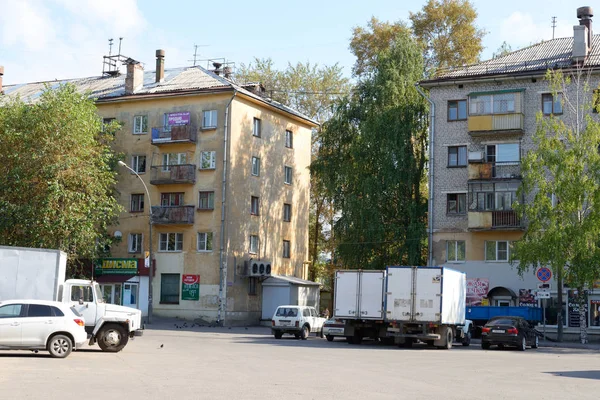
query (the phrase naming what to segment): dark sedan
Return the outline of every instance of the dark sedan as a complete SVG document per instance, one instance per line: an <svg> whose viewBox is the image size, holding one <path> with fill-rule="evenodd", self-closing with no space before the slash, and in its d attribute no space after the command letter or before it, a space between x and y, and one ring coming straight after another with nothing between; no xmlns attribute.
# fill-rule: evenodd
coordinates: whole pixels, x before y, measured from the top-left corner
<svg viewBox="0 0 600 400"><path fill-rule="evenodd" d="M481 343L482 349L488 349L495 344L500 348L506 346L517 347L520 351L525 351L528 345L532 348L537 348L539 343L538 333L530 325L526 320L521 317L513 317L508 316L504 317L496 317L488 321L486 325L482 328L482 341Z"/></svg>

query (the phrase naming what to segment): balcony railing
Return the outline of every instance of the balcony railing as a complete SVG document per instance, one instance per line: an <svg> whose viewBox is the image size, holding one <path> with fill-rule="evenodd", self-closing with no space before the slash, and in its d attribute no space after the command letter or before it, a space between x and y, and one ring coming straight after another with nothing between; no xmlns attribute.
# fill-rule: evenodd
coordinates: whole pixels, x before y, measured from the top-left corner
<svg viewBox="0 0 600 400"><path fill-rule="evenodd" d="M197 128L193 125L177 125L175 126L164 126L152 128L152 144L158 145L162 144L179 143L195 143L197 136Z"/></svg>
<svg viewBox="0 0 600 400"><path fill-rule="evenodd" d="M477 230L481 231L490 230L520 230L524 228L520 218L515 211L511 210L488 211L478 210L469 210L468 217L468 228L471 230Z"/></svg>
<svg viewBox="0 0 600 400"><path fill-rule="evenodd" d="M183 206L152 206L152 220L153 224L158 225L183 224L194 224L195 206L193 205L185 205Z"/></svg>
<svg viewBox="0 0 600 400"><path fill-rule="evenodd" d="M521 220L515 211L511 210L506 210L502 211L492 211L492 228L509 228L522 227Z"/></svg>
<svg viewBox="0 0 600 400"><path fill-rule="evenodd" d="M511 113L507 114L499 114L477 115L468 116L468 131L472 134L486 134L503 131L516 132L522 132L524 121L524 115L520 113Z"/></svg>
<svg viewBox="0 0 600 400"><path fill-rule="evenodd" d="M520 162L510 161L512 162L497 162L493 163L489 162L475 163L469 163L468 170L468 175L469 179L474 180L499 179L522 179L521 173Z"/></svg>
<svg viewBox="0 0 600 400"><path fill-rule="evenodd" d="M160 165L151 167L151 178L150 183L154 185L171 184L194 184L196 180L196 165L190 164L183 164L181 165Z"/></svg>

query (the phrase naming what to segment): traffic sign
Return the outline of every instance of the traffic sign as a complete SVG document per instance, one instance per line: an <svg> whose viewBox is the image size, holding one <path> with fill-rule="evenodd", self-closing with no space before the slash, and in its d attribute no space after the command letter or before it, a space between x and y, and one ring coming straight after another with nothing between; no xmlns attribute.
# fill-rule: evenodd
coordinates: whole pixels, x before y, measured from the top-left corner
<svg viewBox="0 0 600 400"><path fill-rule="evenodd" d="M552 276L552 273L550 269L546 267L542 267L537 270L536 277L542 282L546 282L550 280Z"/></svg>
<svg viewBox="0 0 600 400"><path fill-rule="evenodd" d="M540 283L536 285L539 290L550 290L551 288L551 284L549 283Z"/></svg>
<svg viewBox="0 0 600 400"><path fill-rule="evenodd" d="M547 299L551 298L550 293L549 291L538 291L536 294L536 299Z"/></svg>

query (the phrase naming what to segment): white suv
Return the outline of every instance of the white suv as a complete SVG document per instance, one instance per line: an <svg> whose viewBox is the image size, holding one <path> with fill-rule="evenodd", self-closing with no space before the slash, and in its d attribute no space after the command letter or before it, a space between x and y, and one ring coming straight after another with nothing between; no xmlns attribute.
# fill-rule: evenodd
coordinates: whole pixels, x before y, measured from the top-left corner
<svg viewBox="0 0 600 400"><path fill-rule="evenodd" d="M0 302L0 350L6 349L13 350L48 350L53 357L64 358L68 356L73 349L77 349L87 342L87 334L85 330L85 319L66 304L59 302L35 300L12 300Z"/></svg>
<svg viewBox="0 0 600 400"><path fill-rule="evenodd" d="M293 334L297 339L300 338L306 340L310 333L313 332L323 336L323 325L326 319L318 316L315 307L307 306L285 305L278 307L272 319L272 333L276 339L280 339L284 333Z"/></svg>

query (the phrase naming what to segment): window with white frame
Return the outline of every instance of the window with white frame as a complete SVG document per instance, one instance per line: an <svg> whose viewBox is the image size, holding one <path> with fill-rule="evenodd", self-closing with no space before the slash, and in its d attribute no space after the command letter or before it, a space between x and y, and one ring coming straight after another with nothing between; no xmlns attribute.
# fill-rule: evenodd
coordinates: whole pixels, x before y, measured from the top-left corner
<svg viewBox="0 0 600 400"><path fill-rule="evenodd" d="M139 174L140 173L145 173L146 171L146 156L144 155L134 155L132 156L131 167L132 169Z"/></svg>
<svg viewBox="0 0 600 400"><path fill-rule="evenodd" d="M148 132L148 117L145 115L137 115L139 116L134 116L133 133L136 134L144 134Z"/></svg>
<svg viewBox="0 0 600 400"><path fill-rule="evenodd" d="M251 214L254 215L259 215L259 197L253 196L251 196Z"/></svg>
<svg viewBox="0 0 600 400"><path fill-rule="evenodd" d="M291 130L286 130L285 133L285 146L288 148L293 148L293 134Z"/></svg>
<svg viewBox="0 0 600 400"><path fill-rule="evenodd" d="M257 118L254 118L253 121L253 136L257 137L261 137L261 120Z"/></svg>
<svg viewBox="0 0 600 400"><path fill-rule="evenodd" d="M258 253L259 243L259 239L258 235L250 235L250 244L249 253L253 254L257 254Z"/></svg>
<svg viewBox="0 0 600 400"><path fill-rule="evenodd" d="M469 115L479 115L502 114L508 114L516 112L517 99L521 100L521 96L520 92L509 92L507 93L477 94L473 94L469 96Z"/></svg>
<svg viewBox="0 0 600 400"><path fill-rule="evenodd" d="M197 250L200 251L212 251L213 249L213 233L211 232L198 232L197 239Z"/></svg>
<svg viewBox="0 0 600 400"><path fill-rule="evenodd" d="M510 241L485 241L485 260L489 261L508 262L510 254Z"/></svg>
<svg viewBox="0 0 600 400"><path fill-rule="evenodd" d="M253 156L252 159L252 172L251 170L252 175L256 176L260 176L260 158L256 157Z"/></svg>
<svg viewBox="0 0 600 400"><path fill-rule="evenodd" d="M291 204L289 204L285 203L283 209L283 220L286 222L290 222L291 220Z"/></svg>
<svg viewBox="0 0 600 400"><path fill-rule="evenodd" d="M128 237L128 249L129 253L141 253L142 251L142 243L143 237L141 233L130 233Z"/></svg>
<svg viewBox="0 0 600 400"><path fill-rule="evenodd" d="M205 110L207 111L203 111L203 119L202 128L206 129L209 128L216 128L217 126L217 110Z"/></svg>
<svg viewBox="0 0 600 400"><path fill-rule="evenodd" d="M288 240L283 240L283 258L290 258L290 241Z"/></svg>
<svg viewBox="0 0 600 400"><path fill-rule="evenodd" d="M215 169L216 165L216 151L202 151L201 154L200 169Z"/></svg>
<svg viewBox="0 0 600 400"><path fill-rule="evenodd" d="M465 241L450 240L446 242L446 262L464 262L466 259L466 245Z"/></svg>
<svg viewBox="0 0 600 400"><path fill-rule="evenodd" d="M144 209L144 194L131 194L130 209L131 212L142 212Z"/></svg>
<svg viewBox="0 0 600 400"><path fill-rule="evenodd" d="M292 184L292 167L286 166L284 168L284 183L287 184Z"/></svg>
<svg viewBox="0 0 600 400"><path fill-rule="evenodd" d="M203 210L210 210L214 209L214 191L200 191L199 194L199 200L198 209Z"/></svg>
<svg viewBox="0 0 600 400"><path fill-rule="evenodd" d="M182 251L183 245L183 233L161 233L159 240L159 251L164 252L177 252Z"/></svg>
<svg viewBox="0 0 600 400"><path fill-rule="evenodd" d="M162 156L162 169L165 173L170 170L169 166L180 165L187 164L187 153L164 153Z"/></svg>

